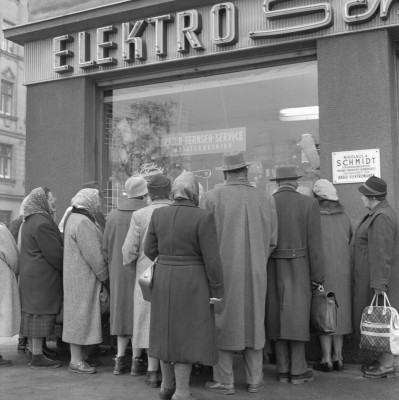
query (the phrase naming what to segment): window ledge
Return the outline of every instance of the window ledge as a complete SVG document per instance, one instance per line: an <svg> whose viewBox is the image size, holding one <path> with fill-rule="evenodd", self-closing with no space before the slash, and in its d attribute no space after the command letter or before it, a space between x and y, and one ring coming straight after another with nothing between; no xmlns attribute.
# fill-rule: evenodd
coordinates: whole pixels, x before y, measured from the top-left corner
<svg viewBox="0 0 399 400"><path fill-rule="evenodd" d="M12 179L0 178L0 184L5 184L14 185L16 184L16 180L14 179Z"/></svg>
<svg viewBox="0 0 399 400"><path fill-rule="evenodd" d="M17 117L5 114L1 112L0 113L0 117L9 119L15 121L19 120L18 119Z"/></svg>

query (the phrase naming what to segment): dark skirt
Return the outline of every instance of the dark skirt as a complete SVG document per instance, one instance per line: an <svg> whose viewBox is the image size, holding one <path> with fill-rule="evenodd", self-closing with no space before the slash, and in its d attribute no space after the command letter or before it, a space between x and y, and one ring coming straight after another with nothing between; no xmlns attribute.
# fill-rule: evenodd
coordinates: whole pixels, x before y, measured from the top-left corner
<svg viewBox="0 0 399 400"><path fill-rule="evenodd" d="M22 312L21 315L21 335L27 337L31 337L38 338L47 337L53 334L55 326L56 320L56 315L35 315Z"/></svg>
<svg viewBox="0 0 399 400"><path fill-rule="evenodd" d="M167 265L159 263L155 266L154 282L151 294L151 311L149 355L160 360L172 362L193 364L198 363L211 366L215 365L218 359L216 344L214 314L213 306L209 303L210 293L204 265Z"/></svg>

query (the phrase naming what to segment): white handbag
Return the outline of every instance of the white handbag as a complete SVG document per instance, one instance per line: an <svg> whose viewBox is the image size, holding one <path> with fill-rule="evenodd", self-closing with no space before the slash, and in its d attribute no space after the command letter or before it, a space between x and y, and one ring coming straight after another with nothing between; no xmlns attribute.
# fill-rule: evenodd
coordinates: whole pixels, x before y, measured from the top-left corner
<svg viewBox="0 0 399 400"><path fill-rule="evenodd" d="M398 311L392 307L385 292L383 293L384 301L383 306L378 306L378 295L374 295L370 306L366 307L363 312L360 326L361 334L360 348L380 352L390 353L394 355L399 355L399 318Z"/></svg>

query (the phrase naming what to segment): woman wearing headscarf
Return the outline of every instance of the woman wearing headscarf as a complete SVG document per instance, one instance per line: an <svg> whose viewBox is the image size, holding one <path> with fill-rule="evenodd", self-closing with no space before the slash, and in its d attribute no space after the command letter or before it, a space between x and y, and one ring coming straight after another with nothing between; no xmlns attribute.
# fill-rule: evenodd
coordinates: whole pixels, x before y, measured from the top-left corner
<svg viewBox="0 0 399 400"><path fill-rule="evenodd" d="M52 192L47 187L39 187L32 190L27 199L24 211L24 222L21 227L20 242L21 249L20 266L20 285L22 320L21 325L21 335L28 337L29 346L28 355L28 364L33 368L60 367L59 361L49 359L43 354L42 345L42 339L53 334L57 314L60 310L62 301L62 272L63 250L62 238L53 217L54 213L54 202Z"/></svg>
<svg viewBox="0 0 399 400"><path fill-rule="evenodd" d="M323 285L325 290L334 292L339 306L337 312L337 328L334 334L328 335L320 335L320 340L322 355L321 361L315 364L313 368L318 371L329 372L333 370L339 371L343 369L344 364L342 355L343 339L344 335L352 332L351 261L350 241L352 236L352 228L350 220L339 200L336 190L332 183L325 179L321 179L315 182L313 189L314 196L318 200L320 208L322 243L325 273L325 280Z"/></svg>
<svg viewBox="0 0 399 400"><path fill-rule="evenodd" d="M369 306L374 295L380 295L386 293L392 307L399 311L399 230L398 219L395 211L390 205L387 199L387 185L384 180L376 176L372 176L358 188L362 201L368 212L359 225L352 241L354 254L354 266L353 313L355 332L360 335L360 325L362 313L365 307ZM393 354L383 353L370 365L362 365L363 376L369 378L381 378L395 375L394 358Z"/></svg>
<svg viewBox="0 0 399 400"><path fill-rule="evenodd" d="M170 205L171 185L171 181L164 175L158 174L151 177L148 181L147 187L151 203L148 206L137 211L132 216L130 227L126 239L122 248L123 258L123 264L130 267L135 271L136 277L134 289L133 308L133 334L132 338L133 356L131 375L141 375L144 373L141 358L139 357L143 349L149 349L150 316L151 310L151 304L143 299L143 295L138 282L139 278L152 263L144 253L144 240L152 214L156 209ZM159 387L158 374L158 370L159 360L148 356L148 364L146 382L150 387Z"/></svg>
<svg viewBox="0 0 399 400"><path fill-rule="evenodd" d="M18 333L20 328L21 314L19 292L16 277L19 273L18 266L18 250L14 239L12 235L4 224L0 222L0 337L11 337ZM4 360L0 354L0 366L7 366L13 364L8 360Z"/></svg>
<svg viewBox="0 0 399 400"><path fill-rule="evenodd" d="M81 189L71 201L72 211L64 227L64 316L62 341L70 343L71 357L68 372L87 373L91 374L96 372L96 368L89 365L86 361L88 357L86 346L101 343L102 338L100 302L100 293L103 283L108 277L108 270L103 258L101 246L103 237L101 230L96 224L94 215L99 203L99 193L97 189Z"/></svg>
<svg viewBox="0 0 399 400"><path fill-rule="evenodd" d="M161 360L162 382L159 395L161 399L186 400L193 400L197 398L190 393L189 381L192 364L196 363L212 366L217 363L217 355L213 307L209 305L223 298L223 275L220 261L215 222L212 214L205 210L198 208L199 192L198 184L192 172L184 172L174 181L172 189L173 201L171 207L162 207L155 210L152 215L144 245L144 254L153 261L158 256L153 282L151 305L149 356ZM175 376L176 389L174 389L173 371Z"/></svg>

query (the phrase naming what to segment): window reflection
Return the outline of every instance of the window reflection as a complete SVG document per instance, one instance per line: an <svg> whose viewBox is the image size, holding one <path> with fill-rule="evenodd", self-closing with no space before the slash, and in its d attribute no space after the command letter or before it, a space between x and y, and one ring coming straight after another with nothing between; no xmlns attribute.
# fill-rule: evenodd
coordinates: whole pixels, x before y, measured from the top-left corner
<svg viewBox="0 0 399 400"><path fill-rule="evenodd" d="M285 164L296 164L302 177L299 191L308 194L318 174L319 161L317 148L319 143L317 81L317 70L315 61L282 66L145 86L116 89L106 93L104 101L106 121L105 134L109 163L107 194L108 198L107 211L116 206L123 193L123 184L127 177L136 174L149 175L163 170L172 180L184 170L195 171L203 190L206 191L223 182L223 173L214 169L222 164L222 152L237 150L245 151L247 161L255 162L249 169L249 180L262 190L274 191L275 183L268 180L274 177L275 166ZM290 109L297 110L290 116Z"/></svg>

